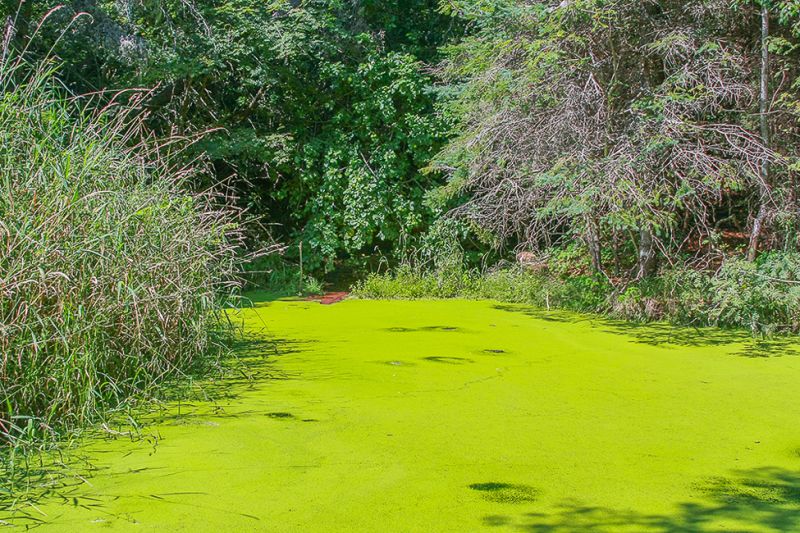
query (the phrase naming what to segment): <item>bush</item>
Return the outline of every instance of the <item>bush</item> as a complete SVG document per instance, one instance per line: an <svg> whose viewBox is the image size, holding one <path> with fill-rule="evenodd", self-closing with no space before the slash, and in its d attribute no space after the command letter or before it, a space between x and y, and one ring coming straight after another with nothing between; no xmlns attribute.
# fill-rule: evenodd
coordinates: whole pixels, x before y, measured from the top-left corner
<svg viewBox="0 0 800 533"><path fill-rule="evenodd" d="M404 266L389 274L372 274L352 288L353 296L364 298L398 298L402 299L441 298L492 299L508 302L533 304L542 307L553 307L578 311L595 312L604 307L609 289L604 282L589 275L563 279L542 273L529 272L521 268L510 268L482 274L478 271L429 271Z"/></svg>
<svg viewBox="0 0 800 533"><path fill-rule="evenodd" d="M797 332L800 328L800 260L800 254L773 253L763 255L755 264L738 259L725 262L717 275L700 280L700 292L705 294L706 310L696 304L693 308L693 319L702 320L706 314L709 324L726 327L741 327L750 329L753 333Z"/></svg>
<svg viewBox="0 0 800 533"><path fill-rule="evenodd" d="M182 187L193 171L173 168L162 154L165 149L141 139L143 117L135 107L109 107L94 113L57 86L51 71L8 60L0 66L0 441L18 442L25 437L54 435L97 419L135 394L149 391L159 383L207 360L217 344L214 338L225 326L218 311L224 295L235 287L240 237L234 214L211 193L190 194Z"/></svg>
<svg viewBox="0 0 800 533"><path fill-rule="evenodd" d="M548 268L536 271L519 268L511 268L488 273L426 270L401 267L393 273L369 276L353 288L354 296L365 298L445 298L492 299L581 312L601 313L621 319L637 321L668 320L676 324L749 329L753 334L794 333L800 331L800 253L772 253L762 255L755 263L729 258L717 272L703 272L680 266L662 271L659 275L616 287L603 277L570 273L567 268Z"/></svg>

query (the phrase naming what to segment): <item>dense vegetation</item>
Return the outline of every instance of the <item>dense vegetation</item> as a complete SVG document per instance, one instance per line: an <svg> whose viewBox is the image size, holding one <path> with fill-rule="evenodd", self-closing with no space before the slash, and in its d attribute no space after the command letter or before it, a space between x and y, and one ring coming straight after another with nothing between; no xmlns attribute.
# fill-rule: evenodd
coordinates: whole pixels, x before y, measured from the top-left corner
<svg viewBox="0 0 800 533"><path fill-rule="evenodd" d="M752 258L763 240L763 222L774 219L780 242L794 240L790 165L794 162L783 148L791 147L794 121L791 82L775 93L768 77L764 94L758 94L763 75L770 76L769 66L761 66L758 10L744 5L731 8L728 2L574 2L554 8L541 4L520 5L496 16L479 35L460 44L442 68L448 80L463 81L463 90L455 102L461 112L462 130L436 163L452 170L451 188L470 195L458 210L494 235L539 248L544 242L578 238L583 242L595 270L621 276L635 258L635 277L653 274L660 254L669 257L701 249L707 257L720 249L724 232L750 232L748 257ZM776 76L792 78L791 51L775 66Z"/></svg>
<svg viewBox="0 0 800 533"><path fill-rule="evenodd" d="M102 418L109 410L171 378L182 376L191 368L214 362L211 356L220 344L215 335L226 327L217 313L225 293L234 289L241 259L239 215L212 191L193 193L185 185L195 168L171 165L170 140L158 142L144 134L138 108L128 106L93 110L91 103L70 96L55 82L48 63L32 65L7 57L0 67L0 333L0 441L16 446L48 439Z"/></svg>
<svg viewBox="0 0 800 533"><path fill-rule="evenodd" d="M51 37L39 40L35 50L43 54L56 39L55 51L65 63L62 78L76 93L147 86L153 90L144 103L150 112L149 125L161 134L180 135L196 139L187 156L204 155L213 165L212 181L231 182L238 190L243 205L272 225L272 233L285 242L304 242L306 265L318 271L333 269L335 260L381 250L389 254L413 234L422 232L434 215L423 199L432 182L418 172L440 148L448 127L434 108L433 81L420 61L437 59L437 48L460 24L437 11L435 0L342 2L334 0L290 1L232 0L222 2L159 0L152 2L107 1L71 3L54 13L46 27ZM28 3L19 17L26 29L60 1ZM61 34L68 23L72 30Z"/></svg>
<svg viewBox="0 0 800 533"><path fill-rule="evenodd" d="M320 273L375 253L395 261L420 248L443 248L442 239L458 237L469 250L494 259L516 250L546 256L549 249L580 241L593 270L616 282L656 274L660 265L689 261L700 269L716 268L732 253L754 260L759 250L796 249L796 103L798 4L792 1L681 2L572 0L560 2L485 0L390 2L323 0L260 2L233 0L217 2L159 0L145 3L122 1L77 2L54 12L34 48L40 53L52 47L65 63L62 79L76 92L139 87L155 88L146 99L152 129L196 138L189 155L205 154L213 163L214 179L235 182L245 206L264 217L284 243L305 243L306 266ZM25 3L16 12L12 1L7 14L16 22L14 39L23 43L31 27L57 2Z"/></svg>
<svg viewBox="0 0 800 533"><path fill-rule="evenodd" d="M755 331L798 330L798 232L797 173L798 6L797 2L643 2L579 0L558 2L448 2L447 11L472 21L472 33L449 47L437 71L453 95L443 101L444 110L457 119L452 138L430 166L447 174L448 182L430 195L447 213L437 225L460 223L486 246L517 250L516 259L538 273L532 276L568 289L555 305L620 314L628 318L669 318L688 323L747 327ZM386 294L392 277L380 283L374 278L360 289L363 294ZM452 252L444 262L453 265Z"/></svg>
<svg viewBox="0 0 800 533"><path fill-rule="evenodd" d="M601 314L632 321L669 320L676 324L748 329L755 335L800 331L800 285L794 281L800 273L797 266L800 259L796 254L765 254L756 262L728 259L718 271L704 272L684 266L663 270L659 275L617 286L605 277L582 274L583 268L575 263L575 254L558 252L536 271L518 267L497 269L486 272L475 270L432 270L405 265L388 274L371 274L354 286L353 295L366 298L449 298L492 299L509 302L532 304L543 309L560 309Z"/></svg>
<svg viewBox="0 0 800 533"><path fill-rule="evenodd" d="M78 426L136 392L183 372L208 351L218 318L214 312L240 266L240 241L255 249L275 240L285 243L287 267L274 257L245 265L249 273L272 272L272 281L319 287L305 278L353 268L383 269L356 286L358 295L388 297L491 297L645 319L666 318L692 324L745 327L757 332L800 330L800 264L798 226L800 3L795 0L574 0L552 1L512 0L99 0L66 2L6 0L0 7L3 32L0 84L0 332L0 429L5 437ZM262 222L239 227L242 209Z"/></svg>

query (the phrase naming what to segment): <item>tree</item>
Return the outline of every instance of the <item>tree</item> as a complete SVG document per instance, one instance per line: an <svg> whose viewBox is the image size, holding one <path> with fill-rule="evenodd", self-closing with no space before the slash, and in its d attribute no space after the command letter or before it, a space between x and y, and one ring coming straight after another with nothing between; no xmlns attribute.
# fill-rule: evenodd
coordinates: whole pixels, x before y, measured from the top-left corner
<svg viewBox="0 0 800 533"><path fill-rule="evenodd" d="M522 247L542 248L575 236L585 243L595 269L602 269L601 255L609 243L615 255L634 249L630 271L614 273L626 277L646 277L654 271L658 256L689 250L688 243L699 243L701 253L719 232L723 210L734 203L739 210L742 198L766 185L763 174L770 165L786 165L753 119L767 116L759 111L758 79L753 77L753 27L752 6L730 6L723 2L647 2L576 0L572 2L493 2L490 10L483 1L471 4L483 31L455 48L440 70L458 96L448 105L461 123L460 135L437 158L438 167L450 173L449 189L469 197L452 212Z"/></svg>
<svg viewBox="0 0 800 533"><path fill-rule="evenodd" d="M53 42L65 65L64 81L77 92L106 91L118 99L117 89L144 88L153 92L146 102L150 113L149 125L160 135L178 135L195 140L186 153L188 161L200 155L210 157L215 180L229 181L239 193L241 204L271 223L274 232L285 241L304 240L307 264L313 268L331 268L336 258L375 252L376 247L389 254L400 240L420 232L435 216L423 200L426 191L438 183L437 175L422 175L419 171L442 144L448 126L434 112L435 95L420 58L435 58L438 46L460 25L437 11L435 0L379 3L370 1L310 0L265 2L261 0L150 0L143 2L91 1L71 2L47 28L50 33L38 46L46 51ZM57 33L81 10L90 13L59 41ZM50 0L36 4L37 13L57 3Z"/></svg>
<svg viewBox="0 0 800 533"><path fill-rule="evenodd" d="M769 68L770 58L769 46L770 28L770 10L766 1L762 1L760 9L761 25L761 56L759 87L759 120L762 142L768 148L770 144L769 121L768 115L770 111L770 97L769 90L770 72ZM758 250L758 245L764 222L769 213L768 205L770 201L770 183L769 160L764 160L761 165L759 195L759 210L754 220L749 242L747 257L749 261L754 261Z"/></svg>

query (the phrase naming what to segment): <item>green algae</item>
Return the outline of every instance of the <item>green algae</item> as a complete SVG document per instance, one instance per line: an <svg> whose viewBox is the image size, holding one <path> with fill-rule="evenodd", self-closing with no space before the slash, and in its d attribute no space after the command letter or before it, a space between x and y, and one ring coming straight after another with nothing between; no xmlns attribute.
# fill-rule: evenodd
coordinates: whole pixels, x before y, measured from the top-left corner
<svg viewBox="0 0 800 533"><path fill-rule="evenodd" d="M278 340L269 350L257 341L251 351L266 352L269 379L234 385L218 403L182 403L149 428L149 440L96 439L82 448L96 469L88 480L58 489L27 512L35 521L16 520L17 525L36 524L44 531L456 531L499 530L548 531L783 531L800 529L800 357L794 344L756 342L734 333L633 325L489 302L441 301L351 301L330 306L298 301L260 302L255 308L231 313L254 335Z"/></svg>

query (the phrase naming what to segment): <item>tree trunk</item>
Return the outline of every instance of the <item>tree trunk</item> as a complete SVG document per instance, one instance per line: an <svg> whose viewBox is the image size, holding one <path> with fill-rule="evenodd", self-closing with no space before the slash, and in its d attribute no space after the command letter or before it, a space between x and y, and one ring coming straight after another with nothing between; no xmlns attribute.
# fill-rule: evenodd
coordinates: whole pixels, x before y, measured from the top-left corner
<svg viewBox="0 0 800 533"><path fill-rule="evenodd" d="M770 142L769 121L768 117L769 107L769 75L770 71L769 64L770 60L768 42L770 32L769 23L769 9L766 2L762 2L761 13L761 62L759 99L760 125L762 141L765 147L769 148ZM757 255L761 235L765 221L768 215L769 191L769 184L770 172L769 163L766 159L761 163L759 190L759 210L753 224L746 257L750 261L754 261Z"/></svg>
<svg viewBox="0 0 800 533"><path fill-rule="evenodd" d="M753 262L756 258L760 235L762 231L763 225L767 215L766 200L762 199L758 214L754 220L749 243L747 255L747 260Z"/></svg>
<svg viewBox="0 0 800 533"><path fill-rule="evenodd" d="M594 219L588 219L585 239L591 260L592 267L595 272L602 272L601 248L598 224Z"/></svg>
<svg viewBox="0 0 800 533"><path fill-rule="evenodd" d="M655 270L657 259L655 244L655 240L651 228L645 226L640 231L639 258L637 272L637 279L642 279L650 276Z"/></svg>
<svg viewBox="0 0 800 533"><path fill-rule="evenodd" d="M620 248L622 244L624 247L624 237L620 237L617 231L612 232L612 244L614 264L614 270L615 276L619 277L622 272L622 264Z"/></svg>

